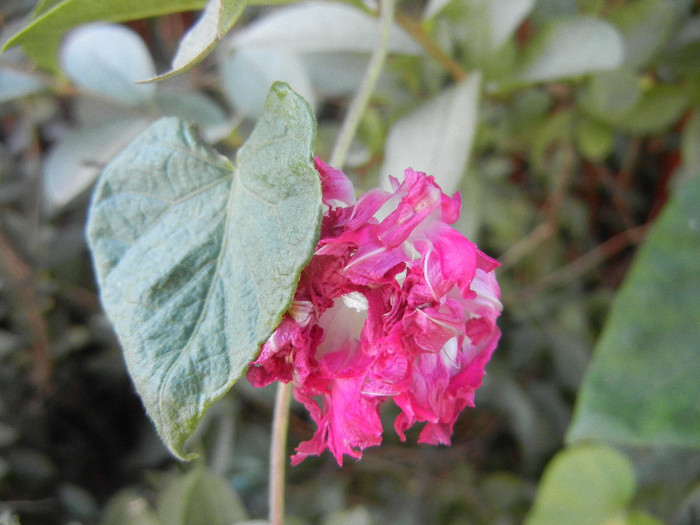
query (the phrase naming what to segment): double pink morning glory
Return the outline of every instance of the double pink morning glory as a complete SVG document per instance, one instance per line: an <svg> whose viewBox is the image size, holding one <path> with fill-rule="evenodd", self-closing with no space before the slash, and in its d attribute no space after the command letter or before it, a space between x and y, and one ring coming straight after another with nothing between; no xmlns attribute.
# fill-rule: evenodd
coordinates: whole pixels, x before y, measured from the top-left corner
<svg viewBox="0 0 700 525"><path fill-rule="evenodd" d="M394 193L375 189L356 199L351 181L340 171L314 159L321 178L325 208L320 239L312 259L302 273L292 305L249 369L247 379L258 388L275 381L292 382L294 397L304 405L318 426L312 438L298 446L292 460L293 465L328 448L341 466L345 454L358 459L365 447L381 444L380 405L391 397L400 410L393 426L402 440L413 423L424 423L418 442L449 445L453 426L463 408L474 405L474 395L501 334L495 322L501 311L500 292L493 270L499 265L449 225L459 217L461 205L459 194L448 198L429 175L405 169L403 183L391 178Z"/></svg>

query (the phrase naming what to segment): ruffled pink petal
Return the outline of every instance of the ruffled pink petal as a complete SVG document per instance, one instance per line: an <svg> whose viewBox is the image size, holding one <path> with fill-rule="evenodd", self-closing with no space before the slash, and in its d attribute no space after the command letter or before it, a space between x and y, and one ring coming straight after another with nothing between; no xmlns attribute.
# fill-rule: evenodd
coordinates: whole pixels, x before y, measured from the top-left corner
<svg viewBox="0 0 700 525"><path fill-rule="evenodd" d="M450 197L442 193L433 178L407 168L402 183L391 177L392 192L375 189L355 200L353 187L343 173L315 159L322 185L325 210L318 247L301 276L293 304L248 371L249 381L259 387L276 380L293 382L294 397L306 407L317 428L312 437L299 445L291 462L296 465L306 457L329 450L341 466L345 455L360 459L363 449L381 443L380 405L391 397L400 410L393 427L402 439L413 424L423 424L418 442L449 445L454 424L463 409L474 404L474 395L483 378L484 370L501 334L495 323L501 311L500 292L493 270L499 265L449 225L457 221L462 203L458 194Z"/></svg>
<svg viewBox="0 0 700 525"><path fill-rule="evenodd" d="M326 164L319 158L315 156L314 161L316 169L319 173L321 182L323 203L330 207L347 206L356 203L355 192L352 183L343 172Z"/></svg>

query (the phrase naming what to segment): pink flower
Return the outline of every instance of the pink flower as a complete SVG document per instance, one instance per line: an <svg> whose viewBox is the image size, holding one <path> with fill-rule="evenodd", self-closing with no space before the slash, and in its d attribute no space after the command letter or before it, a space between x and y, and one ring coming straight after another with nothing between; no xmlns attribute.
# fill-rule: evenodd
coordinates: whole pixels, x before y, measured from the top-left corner
<svg viewBox="0 0 700 525"><path fill-rule="evenodd" d="M474 405L475 390L480 386L486 366L501 334L495 322L501 311L500 292L493 270L499 265L449 225L457 220L462 204L458 193L448 198L430 176L407 168L402 184L392 177L393 194L376 188L356 200L352 184L342 172L314 159L321 178L325 208L320 239L312 259L302 273L292 305L246 374L251 383L259 388L274 381L293 382L294 397L305 406L318 426L311 440L300 443L292 460L293 465L328 448L341 466L344 454L360 459L363 449L381 443L380 405L391 397L401 411L393 426L402 440L413 423L425 423L419 437L420 443L449 444L453 426L463 408Z"/></svg>

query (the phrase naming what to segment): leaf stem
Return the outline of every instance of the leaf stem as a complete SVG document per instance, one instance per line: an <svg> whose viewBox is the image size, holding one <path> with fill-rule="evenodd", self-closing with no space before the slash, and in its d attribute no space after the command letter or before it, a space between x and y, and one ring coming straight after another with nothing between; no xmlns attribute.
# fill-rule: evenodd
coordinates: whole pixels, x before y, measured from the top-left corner
<svg viewBox="0 0 700 525"><path fill-rule="evenodd" d="M420 43L430 56L440 64L452 77L457 82L463 80L467 75L467 71L456 61L448 54L444 52L425 30L422 24L413 20L409 17L402 13L397 13L396 20L402 28L408 32L418 43Z"/></svg>
<svg viewBox="0 0 700 525"><path fill-rule="evenodd" d="M269 519L270 525L283 525L284 519L285 481L286 449L287 433L289 418L289 410L291 399L292 384L279 382L276 395L272 433L272 437L270 457L269 486Z"/></svg>
<svg viewBox="0 0 700 525"><path fill-rule="evenodd" d="M332 165L339 168L343 165L362 116L369 102L370 98L383 67L388 51L389 38L395 10L395 0L381 0L381 31L379 44L374 50L361 84L350 106L333 149L330 161ZM277 391L273 421L269 479L269 525L283 525L284 513L285 471L286 459L286 443L292 385L279 382Z"/></svg>
<svg viewBox="0 0 700 525"><path fill-rule="evenodd" d="M362 116L369 102L370 98L383 67L388 51L390 31L394 20L395 0L381 0L381 13L380 40L372 55L361 84L349 108L330 157L330 164L340 169L344 163Z"/></svg>

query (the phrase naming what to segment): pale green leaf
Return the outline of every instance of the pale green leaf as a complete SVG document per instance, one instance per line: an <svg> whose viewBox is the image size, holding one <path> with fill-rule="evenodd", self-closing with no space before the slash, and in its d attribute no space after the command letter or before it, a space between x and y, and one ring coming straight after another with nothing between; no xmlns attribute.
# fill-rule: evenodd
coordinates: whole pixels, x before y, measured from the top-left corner
<svg viewBox="0 0 700 525"><path fill-rule="evenodd" d="M309 102L313 109L316 105L316 97L305 64L298 54L282 48L272 49L245 47L227 55L220 63L221 86L228 101L243 115L257 117L263 109L266 92L275 81L284 81L291 86Z"/></svg>
<svg viewBox="0 0 700 525"><path fill-rule="evenodd" d="M248 141L238 152L235 165L202 144L191 126L173 118L161 119L141 135L104 170L94 195L88 222L88 237L98 277L102 301L122 345L128 370L142 399L162 438L176 456L185 457L184 444L210 405L226 393L246 369L289 306L302 268L311 256L317 240L321 216L320 181L311 159L315 122L307 103L285 84L276 84L271 90L266 107Z"/></svg>
<svg viewBox="0 0 700 525"><path fill-rule="evenodd" d="M628 114L633 113L642 96L640 81L636 73L629 69L622 68L594 75L588 80L584 90L579 98L579 102L585 111L595 118L607 123L615 125Z"/></svg>
<svg viewBox="0 0 700 525"><path fill-rule="evenodd" d="M249 47L283 49L289 52L335 52L339 51L360 52L372 52L378 44L380 36L379 20L349 5L334 3L301 3L280 8L252 23L235 34L232 38L232 44L237 48ZM410 54L423 54L422 48L399 26L395 25L392 29L388 48L390 52Z"/></svg>
<svg viewBox="0 0 700 525"><path fill-rule="evenodd" d="M684 128L681 138L681 147L682 165L685 172L691 175L695 175L700 174L700 107L696 107L692 115L688 120Z"/></svg>
<svg viewBox="0 0 700 525"><path fill-rule="evenodd" d="M369 55L350 53L315 53L301 56L312 86L319 97L347 97L352 95L358 88L368 64Z"/></svg>
<svg viewBox="0 0 700 525"><path fill-rule="evenodd" d="M118 493L110 499L103 512L99 525L162 525L155 513L151 508L147 499L140 495L134 490L127 489Z"/></svg>
<svg viewBox="0 0 700 525"><path fill-rule="evenodd" d="M540 26L558 19L566 19L576 15L578 13L578 9L576 0L537 0L534 8L529 18L536 26Z"/></svg>
<svg viewBox="0 0 700 525"><path fill-rule="evenodd" d="M434 17L445 7L453 0L429 0L426 6L423 15L424 20L428 20Z"/></svg>
<svg viewBox="0 0 700 525"><path fill-rule="evenodd" d="M170 525L228 525L240 522L248 517L241 499L224 478L214 473L202 466L197 466L191 471L184 475L175 478L168 484L160 495L158 503L158 514L160 518L160 523Z"/></svg>
<svg viewBox="0 0 700 525"><path fill-rule="evenodd" d="M29 73L8 67L0 66L0 103L24 96L42 91L47 87L46 83L38 77Z"/></svg>
<svg viewBox="0 0 700 525"><path fill-rule="evenodd" d="M624 525L664 525L664 523L653 516L649 514L640 511L636 511L627 515Z"/></svg>
<svg viewBox="0 0 700 525"><path fill-rule="evenodd" d="M67 204L86 190L94 182L103 166L121 151L135 136L146 128L151 121L144 118L127 118L107 120L98 124L85 126L66 133L47 155L43 167L43 194L48 212L54 212Z"/></svg>
<svg viewBox="0 0 700 525"><path fill-rule="evenodd" d="M183 92L165 89L159 89L156 94L155 101L162 114L166 116L175 116L194 123L198 126L203 138L209 142L215 142L227 136L231 131L232 125L224 110L214 101L200 92L194 91Z"/></svg>
<svg viewBox="0 0 700 525"><path fill-rule="evenodd" d="M534 505L526 521L526 525L551 525L555 524L578 525L601 525L607 523L624 523L624 511L635 492L635 479L632 467L626 457L613 449L598 445L588 445L566 449L559 453L550 461L542 477ZM622 521L611 521L622 514Z"/></svg>
<svg viewBox="0 0 700 525"><path fill-rule="evenodd" d="M535 4L535 0L479 0L486 2L488 9L490 28L490 36L493 49L497 49L504 44L531 11Z"/></svg>
<svg viewBox="0 0 700 525"><path fill-rule="evenodd" d="M613 149L613 130L608 126L587 118L583 117L577 122L576 129L576 142L582 154L589 159L601 161L611 153Z"/></svg>
<svg viewBox="0 0 700 525"><path fill-rule="evenodd" d="M170 13L199 9L205 4L205 0L121 0L117 2L113 0L65 0L58 2L43 2L35 12L33 18L28 25L6 42L3 50L21 44L25 51L40 67L54 71L58 71L57 53L62 36L71 29L86 22L101 21L119 22L157 16Z"/></svg>
<svg viewBox="0 0 700 525"><path fill-rule="evenodd" d="M630 444L653 445L700 446L700 405L698 401L698 379L700 375L700 354L697 349L700 338L700 221L700 177L695 176L679 187L651 229L613 305L578 397L573 422L566 437L570 442L591 438L595 438Z"/></svg>
<svg viewBox="0 0 700 525"><path fill-rule="evenodd" d="M625 63L630 66L637 67L647 64L660 49L667 40L675 15L675 9L672 1L666 0L638 0L622 5L610 13L609 20L615 24L621 33L624 41L625 49Z"/></svg>
<svg viewBox="0 0 700 525"><path fill-rule="evenodd" d="M662 85L654 87L644 94L636 105L617 120L617 124L620 128L636 134L649 134L664 131L679 120L690 104L690 97L686 88L679 85Z"/></svg>
<svg viewBox="0 0 700 525"><path fill-rule="evenodd" d="M584 16L578 16L570 19L556 21L539 31L525 49L522 67L518 75L519 80L527 82L542 82L573 77L596 72L611 70L619 67L623 60L624 48L621 36L612 24L597 18Z"/></svg>
<svg viewBox="0 0 700 525"><path fill-rule="evenodd" d="M457 190L466 166L476 129L481 82L479 73L475 72L459 84L443 92L398 121L390 129L386 144L385 159L381 172L383 181L389 174L402 179L404 170L408 167L434 175L436 180L447 194Z"/></svg>
<svg viewBox="0 0 700 525"><path fill-rule="evenodd" d="M137 83L141 79L152 77L155 73L155 67L149 51L142 39L136 32L122 25L97 23L83 26L72 31L67 35L60 49L59 60L62 70L71 81L85 91L103 96L123 104L135 106L144 104L153 99L157 86Z"/></svg>
<svg viewBox="0 0 700 525"><path fill-rule="evenodd" d="M172 62L170 71L155 78L159 80L168 78L192 67L202 60L213 50L216 45L228 32L236 22L246 6L247 0L209 0L201 16L195 25L184 35L179 44L177 52Z"/></svg>
<svg viewBox="0 0 700 525"><path fill-rule="evenodd" d="M325 518L322 525L371 525L375 523L369 510L365 507L361 505L358 505L349 509L345 509L334 512Z"/></svg>

